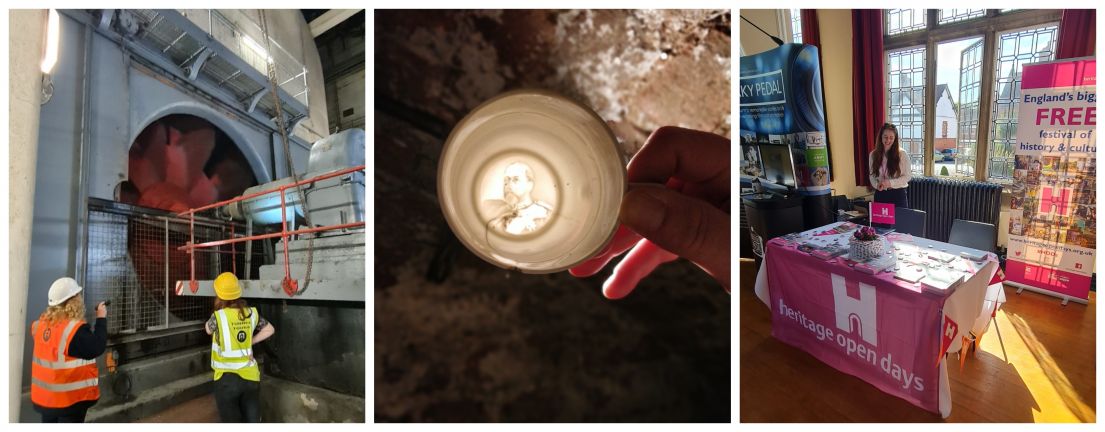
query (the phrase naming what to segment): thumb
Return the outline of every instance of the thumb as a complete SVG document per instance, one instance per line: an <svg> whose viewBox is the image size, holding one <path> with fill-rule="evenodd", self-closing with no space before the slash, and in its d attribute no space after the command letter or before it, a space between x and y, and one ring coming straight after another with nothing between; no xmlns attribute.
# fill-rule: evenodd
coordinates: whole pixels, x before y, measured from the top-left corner
<svg viewBox="0 0 1105 432"><path fill-rule="evenodd" d="M707 202L685 195L675 190L658 187L646 187L630 190L623 200L620 211L621 222L639 234L662 248L692 261L720 282L727 290L730 285L730 216Z"/></svg>

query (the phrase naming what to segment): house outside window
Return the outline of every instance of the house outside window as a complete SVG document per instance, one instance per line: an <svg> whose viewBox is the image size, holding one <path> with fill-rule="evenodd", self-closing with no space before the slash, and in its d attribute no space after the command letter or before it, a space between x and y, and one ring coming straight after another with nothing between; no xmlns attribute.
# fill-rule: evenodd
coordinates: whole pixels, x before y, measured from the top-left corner
<svg viewBox="0 0 1105 432"><path fill-rule="evenodd" d="M893 9L884 11L886 62L887 120L899 126L901 146L909 155L913 174L936 175L946 171L949 176L985 181L1011 182L1021 70L1025 64L1053 60L1057 42L1060 10L945 9L941 10Z"/></svg>

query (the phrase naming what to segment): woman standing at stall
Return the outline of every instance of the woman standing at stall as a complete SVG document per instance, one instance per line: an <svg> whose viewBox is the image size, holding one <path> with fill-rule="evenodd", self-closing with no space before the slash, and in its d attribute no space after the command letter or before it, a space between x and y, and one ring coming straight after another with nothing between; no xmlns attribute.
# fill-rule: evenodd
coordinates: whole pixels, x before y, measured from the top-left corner
<svg viewBox="0 0 1105 432"><path fill-rule="evenodd" d="M879 136L879 143L869 156L871 172L870 177L871 184L876 190L873 202L894 204L896 208L909 208L908 195L908 188L911 177L909 158L907 154L900 149L898 129L892 124L886 122L880 129Z"/></svg>

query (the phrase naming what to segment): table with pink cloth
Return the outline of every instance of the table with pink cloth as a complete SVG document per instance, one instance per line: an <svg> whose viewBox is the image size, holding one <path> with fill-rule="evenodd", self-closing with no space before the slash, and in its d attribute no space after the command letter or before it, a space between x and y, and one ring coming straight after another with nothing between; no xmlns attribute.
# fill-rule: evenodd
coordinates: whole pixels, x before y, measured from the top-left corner
<svg viewBox="0 0 1105 432"><path fill-rule="evenodd" d="M775 238L768 242L755 285L756 295L772 310L772 333L775 338L803 350L840 371L860 378L881 390L946 418L950 414L951 405L946 356L941 354L942 345L948 345L946 352L957 352L961 347L963 337L980 336L988 327L990 315L1004 300L997 258L994 254L908 235L890 234L887 250L894 254L894 243L959 256L961 252L986 255L982 261L962 259L955 262L969 274L961 283L942 291L896 278L893 267L875 274L863 273L848 264L856 264L845 257L822 259L798 249L798 244L790 239ZM807 236L848 230L854 226L846 222L838 222L802 233Z"/></svg>

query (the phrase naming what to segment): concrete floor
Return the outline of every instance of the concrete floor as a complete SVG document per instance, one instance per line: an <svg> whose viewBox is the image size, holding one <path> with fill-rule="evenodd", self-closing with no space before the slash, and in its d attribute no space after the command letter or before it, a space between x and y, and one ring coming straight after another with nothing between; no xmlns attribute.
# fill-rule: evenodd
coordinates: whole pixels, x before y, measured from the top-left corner
<svg viewBox="0 0 1105 432"><path fill-rule="evenodd" d="M138 420L137 423L206 423L219 422L218 414L213 394L208 394L177 405L155 414Z"/></svg>

